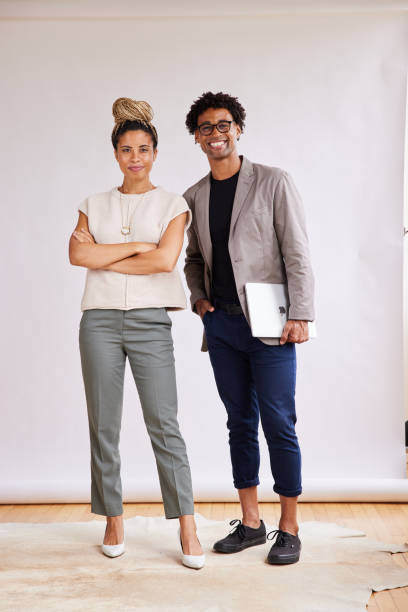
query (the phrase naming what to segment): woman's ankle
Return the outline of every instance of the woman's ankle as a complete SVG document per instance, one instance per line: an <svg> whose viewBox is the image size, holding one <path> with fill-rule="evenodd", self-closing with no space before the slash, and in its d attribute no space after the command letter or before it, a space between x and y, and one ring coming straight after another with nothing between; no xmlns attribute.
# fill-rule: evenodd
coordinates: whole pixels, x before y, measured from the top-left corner
<svg viewBox="0 0 408 612"><path fill-rule="evenodd" d="M197 528L195 522L194 515L183 515L179 517L180 526L180 530L184 533L195 533Z"/></svg>
<svg viewBox="0 0 408 612"><path fill-rule="evenodd" d="M123 521L123 514L119 515L113 516L107 516L106 519L108 523L113 523L111 524L118 523L122 523Z"/></svg>

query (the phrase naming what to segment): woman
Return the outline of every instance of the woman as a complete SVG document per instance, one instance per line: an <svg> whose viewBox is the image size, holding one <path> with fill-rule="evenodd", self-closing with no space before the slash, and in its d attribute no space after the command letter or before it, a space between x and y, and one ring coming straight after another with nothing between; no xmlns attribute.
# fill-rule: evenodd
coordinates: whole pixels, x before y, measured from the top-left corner
<svg viewBox="0 0 408 612"><path fill-rule="evenodd" d="M191 222L191 213L185 200L180 196L153 186L149 177L152 166L157 156L157 132L151 122L153 115L150 104L120 97L113 105L115 124L111 137L115 156L124 177L120 187L88 197L79 207L79 220L69 242L70 263L88 268L86 284L81 304L82 315L79 333L79 343L88 414L91 451L91 512L107 516L107 524L102 550L107 556L114 557L124 553L123 513L119 447L125 362L128 357L143 410L143 414L156 459L166 518L179 518L182 564L198 569L203 566L205 558L196 534L191 476L185 445L177 421L177 398L171 322L167 310L186 309L186 299L176 265L183 244L184 232Z"/></svg>

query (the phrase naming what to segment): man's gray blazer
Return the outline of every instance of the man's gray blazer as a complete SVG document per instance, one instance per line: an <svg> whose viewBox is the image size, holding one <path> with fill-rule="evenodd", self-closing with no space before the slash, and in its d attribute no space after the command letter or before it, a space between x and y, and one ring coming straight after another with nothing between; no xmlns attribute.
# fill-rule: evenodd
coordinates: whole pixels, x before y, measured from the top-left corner
<svg viewBox="0 0 408 612"><path fill-rule="evenodd" d="M249 323L245 292L245 282L258 282L287 283L290 305L288 319L313 321L315 317L314 308L314 278L311 265L304 210L300 196L290 175L280 168L253 163L243 156L232 211L228 247L240 303L246 318ZM211 299L212 246L209 223L210 172L183 194L192 212L192 223L187 231L188 241L184 270L191 294L190 298L192 310L196 313L195 302L201 298ZM260 338L266 344L279 345L279 338ZM204 331L201 351L208 350Z"/></svg>

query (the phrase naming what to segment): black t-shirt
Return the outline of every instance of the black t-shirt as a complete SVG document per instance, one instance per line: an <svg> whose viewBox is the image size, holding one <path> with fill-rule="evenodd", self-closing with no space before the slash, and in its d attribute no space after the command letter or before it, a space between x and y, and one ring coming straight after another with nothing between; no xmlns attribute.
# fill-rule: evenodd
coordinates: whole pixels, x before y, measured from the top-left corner
<svg viewBox="0 0 408 612"><path fill-rule="evenodd" d="M236 286L230 256L228 249L228 242L232 210L239 173L239 171L228 179L220 180L215 180L211 173L211 182L209 208L209 221L213 252L212 275L212 298L216 297L225 302L240 304Z"/></svg>

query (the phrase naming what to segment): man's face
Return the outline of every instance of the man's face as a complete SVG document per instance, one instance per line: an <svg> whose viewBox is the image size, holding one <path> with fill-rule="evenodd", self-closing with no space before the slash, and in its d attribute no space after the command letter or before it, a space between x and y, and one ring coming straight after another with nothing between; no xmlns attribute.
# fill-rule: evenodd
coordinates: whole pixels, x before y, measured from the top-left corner
<svg viewBox="0 0 408 612"><path fill-rule="evenodd" d="M202 134L197 127L195 134L196 141L200 144L201 148L208 158L214 160L226 158L236 150L237 143L237 139L241 133L239 126L234 122L231 114L227 109L221 108L209 108L198 116L197 126L202 126L206 125L216 124L221 121L232 121L229 131L220 133L216 127L214 127L212 133L208 135Z"/></svg>

